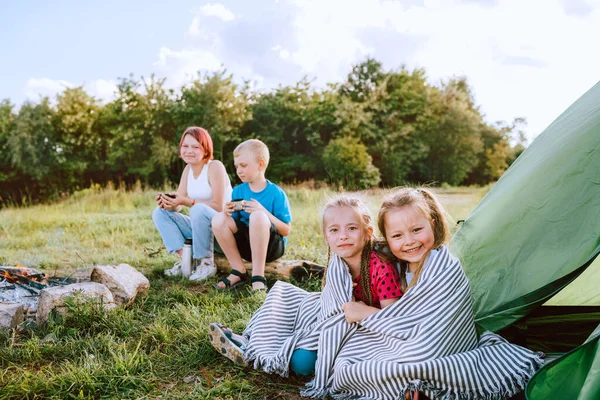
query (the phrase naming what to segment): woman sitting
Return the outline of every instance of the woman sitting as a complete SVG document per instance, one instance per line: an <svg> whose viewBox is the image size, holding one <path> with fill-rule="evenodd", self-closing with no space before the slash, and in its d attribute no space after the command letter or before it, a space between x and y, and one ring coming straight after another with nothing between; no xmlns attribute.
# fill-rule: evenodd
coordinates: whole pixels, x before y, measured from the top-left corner
<svg viewBox="0 0 600 400"><path fill-rule="evenodd" d="M213 143L208 131L199 127L189 127L184 131L179 144L180 156L187 164L183 171L177 191L166 194L159 193L156 197L157 207L153 212L153 220L159 232L168 251L181 256L185 239L192 239L192 251L194 271L190 276L190 280L203 280L216 274L216 268L214 264L214 239L211 227L211 219L218 212L222 211L225 203L231 200L232 187L224 166L221 162L213 159ZM179 260L173 268L166 270L165 274L169 276L177 276L182 274L181 264ZM189 216L184 215L179 212L182 206L190 207Z"/></svg>

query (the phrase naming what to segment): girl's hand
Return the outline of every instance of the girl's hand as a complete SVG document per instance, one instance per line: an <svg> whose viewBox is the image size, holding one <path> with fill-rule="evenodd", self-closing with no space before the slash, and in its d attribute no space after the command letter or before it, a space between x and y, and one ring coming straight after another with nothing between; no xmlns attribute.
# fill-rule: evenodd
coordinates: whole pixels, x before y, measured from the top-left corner
<svg viewBox="0 0 600 400"><path fill-rule="evenodd" d="M373 307L368 306L362 302L351 301L343 304L341 308L345 315L346 319L348 323L360 322L361 321L370 315L374 313L373 310L377 311L377 309Z"/></svg>
<svg viewBox="0 0 600 400"><path fill-rule="evenodd" d="M245 211L250 214L255 211L257 211L261 210L266 211L266 210L263 205L256 200L254 199L249 200L251 201L245 201L244 206L244 211Z"/></svg>

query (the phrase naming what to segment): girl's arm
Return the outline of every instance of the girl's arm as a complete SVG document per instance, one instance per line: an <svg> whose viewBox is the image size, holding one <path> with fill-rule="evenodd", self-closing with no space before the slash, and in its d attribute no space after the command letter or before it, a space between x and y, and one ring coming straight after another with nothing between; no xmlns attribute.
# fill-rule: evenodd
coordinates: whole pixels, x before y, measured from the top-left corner
<svg viewBox="0 0 600 400"><path fill-rule="evenodd" d="M363 320L373 314L374 314L381 310L375 307L369 306L362 302L358 302L352 301L342 305L342 310L346 317L347 323L359 322ZM390 299L382 300L380 302L382 309L394 303L399 300L399 297Z"/></svg>
<svg viewBox="0 0 600 400"><path fill-rule="evenodd" d="M402 294L397 272L394 265L383 261L376 253L373 253L369 262L369 267L370 275L374 270L376 275L371 282L380 294L379 301L382 309L396 302ZM350 302L343 305L342 309L346 315L346 319L349 323L358 322L381 310L375 307L369 306L362 302Z"/></svg>

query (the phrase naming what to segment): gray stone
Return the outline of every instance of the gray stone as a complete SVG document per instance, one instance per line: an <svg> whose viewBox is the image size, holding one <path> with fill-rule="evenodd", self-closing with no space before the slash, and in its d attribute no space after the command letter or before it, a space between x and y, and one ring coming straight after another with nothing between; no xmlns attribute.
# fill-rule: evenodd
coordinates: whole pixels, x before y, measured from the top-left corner
<svg viewBox="0 0 600 400"><path fill-rule="evenodd" d="M116 304L125 306L130 304L134 301L136 297L144 294L149 290L150 284L149 280L141 273L134 268L127 264L120 264L117 266L95 266L90 277L92 281L104 284L112 293Z"/></svg>
<svg viewBox="0 0 600 400"><path fill-rule="evenodd" d="M65 300L70 297L76 296L83 301L100 301L106 310L114 309L116 307L113 296L107 287L97 282L87 282L83 283L76 283L71 285L50 287L42 290L39 295L37 312L36 316L36 320L39 325L46 322L51 311L55 310L64 316L67 312Z"/></svg>
<svg viewBox="0 0 600 400"><path fill-rule="evenodd" d="M0 305L0 329L10 329L14 328L21 323L24 319L24 305L17 303L8 303L2 302Z"/></svg>

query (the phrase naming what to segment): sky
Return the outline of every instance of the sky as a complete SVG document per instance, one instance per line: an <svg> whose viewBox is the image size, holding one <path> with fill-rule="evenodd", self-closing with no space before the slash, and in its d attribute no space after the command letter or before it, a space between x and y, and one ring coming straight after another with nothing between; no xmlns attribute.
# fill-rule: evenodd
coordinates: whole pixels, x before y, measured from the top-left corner
<svg viewBox="0 0 600 400"><path fill-rule="evenodd" d="M25 101L38 101L43 96L53 97L67 87L83 85L88 93L104 101L112 99L120 78L156 75L165 78L169 87L178 88L196 76L198 71L209 72L225 67L239 83L249 79L257 89L267 91L279 85L291 85L307 76L316 88L324 88L328 82L342 82L355 64L371 57L381 61L386 70L398 69L403 65L410 69L424 68L430 84L437 84L454 76L466 76L477 102L487 122L510 121L519 116L527 120L526 134L530 140L539 134L571 104L600 80L600 0L234 0L230 1L152 0L29 1L5 1L0 3L0 99L7 98L18 107Z"/></svg>

